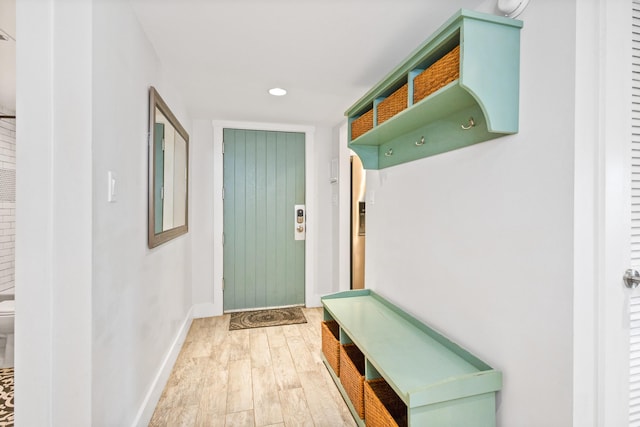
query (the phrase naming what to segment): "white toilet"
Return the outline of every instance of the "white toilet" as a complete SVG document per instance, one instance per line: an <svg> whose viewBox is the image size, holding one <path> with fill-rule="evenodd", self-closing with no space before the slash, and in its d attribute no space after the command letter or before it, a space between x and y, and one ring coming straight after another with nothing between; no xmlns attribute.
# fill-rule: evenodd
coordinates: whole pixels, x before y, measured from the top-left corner
<svg viewBox="0 0 640 427"><path fill-rule="evenodd" d="M5 338L6 339L3 364L4 367L13 366L13 340L14 336L15 300L10 300L0 301L0 337Z"/></svg>
<svg viewBox="0 0 640 427"><path fill-rule="evenodd" d="M0 302L0 335L13 335L14 333L15 300L5 300Z"/></svg>

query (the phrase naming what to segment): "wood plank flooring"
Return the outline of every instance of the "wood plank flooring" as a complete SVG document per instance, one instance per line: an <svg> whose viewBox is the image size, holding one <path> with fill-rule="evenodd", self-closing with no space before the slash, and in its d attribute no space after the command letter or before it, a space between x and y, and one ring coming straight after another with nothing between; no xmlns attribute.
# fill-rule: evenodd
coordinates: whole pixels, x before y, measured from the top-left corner
<svg viewBox="0 0 640 427"><path fill-rule="evenodd" d="M347 407L320 358L321 348L320 324L322 317L322 308L302 308L309 323L274 327L229 331L229 315L194 320L149 426L243 427L302 427L335 427L356 425Z"/></svg>

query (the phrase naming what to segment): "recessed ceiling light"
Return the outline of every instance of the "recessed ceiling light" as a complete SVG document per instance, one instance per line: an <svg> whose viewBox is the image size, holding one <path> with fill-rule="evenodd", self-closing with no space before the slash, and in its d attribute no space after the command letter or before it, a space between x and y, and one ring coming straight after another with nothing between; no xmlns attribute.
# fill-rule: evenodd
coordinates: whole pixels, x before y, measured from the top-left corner
<svg viewBox="0 0 640 427"><path fill-rule="evenodd" d="M274 96L282 96L286 95L287 91L284 89L276 87L277 88L273 88L269 89L269 93Z"/></svg>

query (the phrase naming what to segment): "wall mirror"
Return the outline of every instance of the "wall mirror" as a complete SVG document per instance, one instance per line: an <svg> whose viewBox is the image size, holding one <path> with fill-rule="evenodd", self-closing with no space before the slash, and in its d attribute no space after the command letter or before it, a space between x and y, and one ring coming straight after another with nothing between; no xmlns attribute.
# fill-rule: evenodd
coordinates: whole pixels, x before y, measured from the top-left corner
<svg viewBox="0 0 640 427"><path fill-rule="evenodd" d="M188 152L189 136L153 86L149 88L149 169L148 212L148 248L152 248L188 232Z"/></svg>

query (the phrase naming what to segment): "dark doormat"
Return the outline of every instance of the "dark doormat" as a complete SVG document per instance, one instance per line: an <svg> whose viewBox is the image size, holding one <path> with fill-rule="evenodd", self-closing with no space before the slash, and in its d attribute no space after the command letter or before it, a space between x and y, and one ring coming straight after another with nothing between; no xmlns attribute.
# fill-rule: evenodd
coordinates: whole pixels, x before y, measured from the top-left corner
<svg viewBox="0 0 640 427"><path fill-rule="evenodd" d="M308 323L300 307L291 307L289 308L280 308L263 310L240 312L233 312L231 315L229 330L238 330L243 329L276 326L295 324Z"/></svg>

